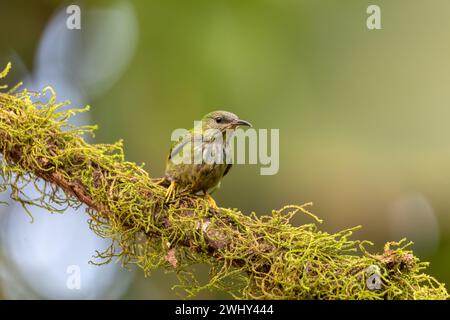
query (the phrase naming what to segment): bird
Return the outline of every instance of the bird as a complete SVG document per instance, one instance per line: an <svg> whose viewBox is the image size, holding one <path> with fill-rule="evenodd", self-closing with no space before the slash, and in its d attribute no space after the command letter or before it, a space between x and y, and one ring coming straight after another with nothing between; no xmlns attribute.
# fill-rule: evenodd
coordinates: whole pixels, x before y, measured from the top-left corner
<svg viewBox="0 0 450 320"><path fill-rule="evenodd" d="M174 198L177 189L181 189L186 190L190 193L195 194L203 193L204 197L212 208L217 209L218 207L215 201L210 194L219 187L222 179L230 170L232 166L232 161L227 156L231 149L230 140L236 129L241 126L252 127L251 123L245 120L240 119L236 114L226 111L219 110L208 113L201 120L198 126L191 129L178 140L172 143L166 162L165 175L163 179L170 184L167 189L165 196L165 201L168 202Z"/></svg>

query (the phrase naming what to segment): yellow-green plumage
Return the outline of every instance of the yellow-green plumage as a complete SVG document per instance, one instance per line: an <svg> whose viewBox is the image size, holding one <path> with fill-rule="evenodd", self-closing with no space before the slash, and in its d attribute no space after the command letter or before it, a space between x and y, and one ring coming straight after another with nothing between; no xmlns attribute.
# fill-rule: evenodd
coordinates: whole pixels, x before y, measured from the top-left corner
<svg viewBox="0 0 450 320"><path fill-rule="evenodd" d="M213 111L202 118L202 138L201 143L195 143L195 140L200 138L194 134L194 129L191 129L189 134L184 137L178 142L174 142L168 156L166 166L165 177L172 183L182 189L186 189L193 193L202 191L205 195L209 193L219 186L221 180L228 172L233 164L226 162L226 149L230 146L225 141L225 132L228 130L233 130L238 126L243 125L250 126L250 123L239 119L234 113L223 111ZM224 142L221 146L223 154L223 163L205 163L203 160L202 163L182 163L173 161L173 158L181 152L191 152L190 159L194 159L195 153L200 151L194 148L202 148L202 150L208 149L208 144L214 144L217 136L207 134L208 129L215 129L215 132L221 133ZM187 143L190 143L190 149L185 147Z"/></svg>

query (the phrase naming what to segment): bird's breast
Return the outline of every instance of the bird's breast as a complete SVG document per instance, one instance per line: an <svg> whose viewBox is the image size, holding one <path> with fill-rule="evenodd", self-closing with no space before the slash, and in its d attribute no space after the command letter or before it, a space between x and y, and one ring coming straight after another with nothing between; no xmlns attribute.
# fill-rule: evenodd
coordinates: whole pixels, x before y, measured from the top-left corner
<svg viewBox="0 0 450 320"><path fill-rule="evenodd" d="M176 164L170 161L169 162L166 168L166 175L169 179L178 183L182 187L189 187L193 192L206 191L218 185L222 178L227 167L226 159L227 152L229 151L225 145L224 147L215 151L222 153L221 157L217 157L217 162L203 162L198 164L192 163L178 163ZM212 145L203 145L203 152L211 150Z"/></svg>

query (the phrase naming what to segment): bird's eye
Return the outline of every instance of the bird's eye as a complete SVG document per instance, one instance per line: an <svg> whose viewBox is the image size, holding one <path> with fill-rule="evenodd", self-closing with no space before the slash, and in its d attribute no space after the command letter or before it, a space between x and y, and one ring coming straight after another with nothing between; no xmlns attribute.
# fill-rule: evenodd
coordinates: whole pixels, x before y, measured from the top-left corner
<svg viewBox="0 0 450 320"><path fill-rule="evenodd" d="M223 119L221 118L223 117L216 117L215 119L216 123L221 123Z"/></svg>

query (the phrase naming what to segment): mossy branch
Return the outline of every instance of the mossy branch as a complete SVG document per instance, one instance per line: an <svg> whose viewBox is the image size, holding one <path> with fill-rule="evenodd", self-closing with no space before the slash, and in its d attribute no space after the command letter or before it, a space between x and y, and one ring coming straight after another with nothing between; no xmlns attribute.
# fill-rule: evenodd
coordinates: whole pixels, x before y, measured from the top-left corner
<svg viewBox="0 0 450 320"><path fill-rule="evenodd" d="M82 138L86 134L93 134L94 127L74 127L67 122L71 115L88 109L61 111L62 104L57 102L53 90L48 87L40 94L14 88L0 94L0 191L11 190L11 197L27 209L31 205L41 206L53 212L63 212L65 206L87 205L91 228L96 234L112 240L111 247L97 255L104 264L115 258L121 259L123 265L136 264L147 274L154 269L162 267L176 272L180 280L180 285L192 295L204 288L223 290L236 297L261 299L448 299L448 294L444 285L422 271L427 265L412 254L405 240L386 244L384 252L378 255L367 252L364 247L370 242L349 239L356 227L333 234L318 230L316 223L320 221L303 206L287 206L268 215L244 214L235 209L223 208L214 211L202 198L188 194L180 194L169 204L164 203L165 188L154 182L141 166L125 161L121 142L112 145L89 144ZM210 267L209 282L203 285L199 284L194 275L193 266L204 263ZM317 222L294 227L290 220L298 213L308 214ZM31 200L23 191L24 186L33 184L41 196ZM44 104L42 95L51 94Z"/></svg>

